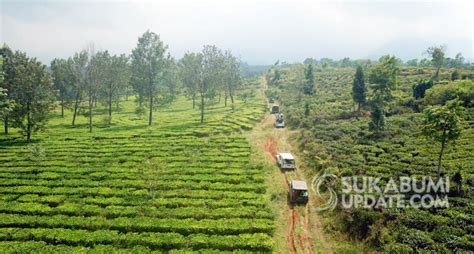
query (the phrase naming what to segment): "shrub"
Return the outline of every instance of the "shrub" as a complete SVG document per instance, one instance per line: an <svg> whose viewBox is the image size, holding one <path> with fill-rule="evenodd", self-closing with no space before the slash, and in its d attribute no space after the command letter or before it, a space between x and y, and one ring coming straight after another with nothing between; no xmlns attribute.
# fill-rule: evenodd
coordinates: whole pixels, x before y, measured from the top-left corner
<svg viewBox="0 0 474 254"><path fill-rule="evenodd" d="M411 248L418 249L430 249L434 246L435 242L431 239L429 234L423 231L422 231L415 229L408 229L404 230L400 230L400 235L399 233L398 241L411 247Z"/></svg>
<svg viewBox="0 0 474 254"><path fill-rule="evenodd" d="M393 254L408 253L412 253L413 251L413 250L409 245L398 243L389 243L391 244L387 244L384 248L384 252L387 253Z"/></svg>
<svg viewBox="0 0 474 254"><path fill-rule="evenodd" d="M427 90L424 100L424 103L430 105L440 104L444 104L448 101L458 98L463 101L463 106L468 107L472 107L474 99L474 81L470 80L458 80L450 82L446 85L437 85Z"/></svg>

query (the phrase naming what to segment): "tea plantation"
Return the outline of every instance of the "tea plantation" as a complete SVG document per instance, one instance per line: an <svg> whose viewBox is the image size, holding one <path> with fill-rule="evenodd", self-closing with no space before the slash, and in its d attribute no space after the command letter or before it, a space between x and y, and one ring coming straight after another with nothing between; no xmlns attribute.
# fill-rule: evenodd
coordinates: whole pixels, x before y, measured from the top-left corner
<svg viewBox="0 0 474 254"><path fill-rule="evenodd" d="M86 117L79 117L76 126L72 128L70 112L62 119L58 111L54 113L45 132L36 134L30 145L14 130L7 136L0 136L0 253L22 253L29 252L52 253L89 252L104 253L137 252L142 253L167 251L171 252L246 252L250 251L269 252L273 246L272 233L274 229L273 215L265 198L264 171L258 166L249 164L251 150L248 142L240 132L251 128L255 122L260 119L265 109L263 101L255 99L245 102L237 101L234 110L216 102L206 113L205 124L200 124L200 110L193 110L190 101L180 97L176 102L157 110L153 127L148 127L146 119L134 114L135 102L131 100L122 102L120 111L114 114L111 125L99 120L107 115L100 105L96 106L94 133L88 133Z"/></svg>
<svg viewBox="0 0 474 254"><path fill-rule="evenodd" d="M355 69L349 68L317 68L315 72L315 95L302 95L301 87L305 65L297 64L279 68L281 79L270 86L267 94L279 100L288 123L295 129L299 130L298 141L309 177L324 173L335 174L340 177L354 175L380 177L386 181L391 177L408 176L431 176L436 178L437 173L436 169L440 144L423 136L420 127L423 121L423 113L413 108L412 86L421 78L430 78L435 70L403 67L398 77L400 85L393 91L394 99L390 103L386 118L387 124L386 130L377 136L369 128L370 117L356 114L351 92ZM450 144L443 158L443 173L451 179L451 190L449 196L449 208L410 209L344 209L340 207L331 212L322 213L326 218L326 229L330 232L334 230L347 233L351 239L362 241L379 251L398 253L408 253L414 251L424 251L445 253L451 251L474 251L474 210L473 206L474 178L474 111L471 103L466 108L460 139ZM441 71L441 83L434 86L442 86L449 83L448 79L452 70L447 69ZM330 183L336 189L340 183L337 182ZM269 72L268 80L272 80L273 74ZM464 73L472 73L472 70L463 70ZM421 103L421 107L427 106Z"/></svg>

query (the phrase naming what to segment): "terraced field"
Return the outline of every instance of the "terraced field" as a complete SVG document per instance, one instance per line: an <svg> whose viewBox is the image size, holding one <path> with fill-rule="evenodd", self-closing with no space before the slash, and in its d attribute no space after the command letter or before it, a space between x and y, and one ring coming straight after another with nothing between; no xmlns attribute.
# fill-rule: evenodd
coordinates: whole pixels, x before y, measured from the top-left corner
<svg viewBox="0 0 474 254"><path fill-rule="evenodd" d="M264 171L258 166L250 164L250 146L240 131L251 128L256 120L260 119L265 109L264 102L255 100L246 103L238 102L234 111L217 103L207 112L205 124L199 124L199 110L192 110L190 102L181 97L175 103L158 111L155 117L156 121L153 127L148 127L145 120L135 115L133 101L124 102L120 112L115 113L110 127L101 123L101 105L97 106L95 131L91 134L87 133L86 118L80 117L77 127L70 126L70 114L62 118L58 114L52 117L47 131L34 137L34 144L27 145L17 133L0 137L0 252L126 252L241 251L271 252L273 245L272 235L274 228L273 215L265 196Z"/></svg>
<svg viewBox="0 0 474 254"><path fill-rule="evenodd" d="M437 162L440 144L423 136L420 128L423 122L423 113L414 111L409 105L412 97L412 87L419 79L431 77L433 70L419 70L412 68L402 68L399 78L400 82L393 94L395 98L390 103L390 116L386 117L387 127L382 137L374 136L368 127L370 116L353 117L354 103L350 94L355 70L346 68L328 69L317 72L316 79L317 94L307 98L298 98L296 78L303 77L300 66L296 65L281 71L283 79L281 88L270 87L284 111L289 128L297 128L299 132L296 138L302 155L302 165L308 169L307 179L323 172L344 176L362 176L379 177L387 183L391 177L410 176L420 178L424 176L437 177ZM474 107L466 108L460 138L454 143L449 144L443 156L443 173L451 179L450 187L449 208L411 209L345 209L339 206L335 211L323 213L325 226L329 232L341 231L349 234L352 239L358 239L367 243L376 250L389 253L433 252L438 253L461 252L471 252L474 248L474 211L473 207L474 175L474 127ZM441 77L447 82L451 70L441 70ZM358 252L354 247L340 252ZM461 180L454 182L455 175L459 172ZM309 109L305 116L305 106ZM467 74L473 71L464 70Z"/></svg>

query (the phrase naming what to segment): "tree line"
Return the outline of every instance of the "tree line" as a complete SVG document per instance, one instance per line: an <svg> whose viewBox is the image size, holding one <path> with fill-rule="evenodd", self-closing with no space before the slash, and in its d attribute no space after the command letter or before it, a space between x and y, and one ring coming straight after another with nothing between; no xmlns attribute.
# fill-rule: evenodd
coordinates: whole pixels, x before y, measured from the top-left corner
<svg viewBox="0 0 474 254"><path fill-rule="evenodd" d="M91 44L67 59L54 58L48 68L35 58L28 57L24 52L14 51L5 44L0 49L0 118L3 122L5 136L9 133L9 126L18 128L29 143L32 133L45 128L49 113L56 107L60 107L61 117L65 116L64 111L69 109L72 113L71 125L75 127L77 116L84 116L88 118L88 131L93 132L94 110L98 103L106 105L108 113L106 123L111 124L113 112L119 109L121 100L134 96L136 103L136 114L148 114L148 125L151 126L155 118L153 114L159 106L172 103L181 92L192 101L192 108L200 107L200 122L204 123L205 111L213 100L224 98L225 106L234 106L236 92L243 87L240 71L240 60L229 51L223 51L215 46L205 45L200 53L187 52L182 59L176 60L170 54L167 46L156 33L147 30L138 40L137 44L130 54L113 55L107 50L98 50Z"/></svg>
<svg viewBox="0 0 474 254"><path fill-rule="evenodd" d="M416 58L405 61L399 60L400 65L406 66L419 67L433 67L433 57L433 52L437 60L443 59L441 63L440 62L441 67L448 68L455 68L470 67L474 65L466 60L462 53L457 53L454 58L448 57L445 56L446 48L445 44L444 45L431 47L423 54L429 57L418 59ZM324 68L329 67L350 67L365 66L370 65L378 61L374 61L369 59L353 59L346 57L338 60L327 58L316 59L314 58L307 58L302 62L307 65L311 64L315 65L319 65Z"/></svg>

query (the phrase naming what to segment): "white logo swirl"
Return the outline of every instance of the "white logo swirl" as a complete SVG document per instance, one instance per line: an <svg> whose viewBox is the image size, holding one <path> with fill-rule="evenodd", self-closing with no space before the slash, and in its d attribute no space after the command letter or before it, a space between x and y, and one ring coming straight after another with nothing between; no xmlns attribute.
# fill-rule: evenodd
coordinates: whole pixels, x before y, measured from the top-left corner
<svg viewBox="0 0 474 254"><path fill-rule="evenodd" d="M324 183L326 179L335 178L337 178L337 176L333 174L324 174L322 175L313 177L311 187L313 191L319 198L323 199L323 197L320 192L320 188L323 183ZM332 210L336 207L338 198L336 193L333 189L328 186L326 186L327 189L330 194L329 198L321 207L317 207L316 210L317 211Z"/></svg>

